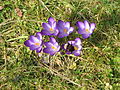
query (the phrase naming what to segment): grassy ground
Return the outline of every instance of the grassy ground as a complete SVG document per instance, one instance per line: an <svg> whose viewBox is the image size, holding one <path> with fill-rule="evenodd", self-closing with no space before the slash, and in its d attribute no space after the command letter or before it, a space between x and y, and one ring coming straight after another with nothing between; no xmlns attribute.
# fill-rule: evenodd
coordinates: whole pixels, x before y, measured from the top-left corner
<svg viewBox="0 0 120 90"><path fill-rule="evenodd" d="M7 90L11 89L16 90L22 90L20 89L27 90L31 89L48 90L110 90L108 89L119 90L120 88L120 0L42 0L44 1L38 0L0 0L0 6L4 7L0 12L0 86L1 90ZM34 51L30 51L27 47L24 46L24 41L27 40L29 35L35 35L36 32L40 32L42 28L41 27L41 22L47 22L47 19L51 16L58 20L71 21L71 24L74 26L77 21L89 20L91 22L95 22L97 26L92 36L88 39L82 40L83 44L83 48L81 56L77 57L65 55L56 54L56 55L50 58L46 53L39 57ZM18 15L15 10L17 7L22 11L22 16ZM80 37L82 36L75 33L72 36L73 40L76 36ZM43 63L43 61L48 62L49 65Z"/></svg>

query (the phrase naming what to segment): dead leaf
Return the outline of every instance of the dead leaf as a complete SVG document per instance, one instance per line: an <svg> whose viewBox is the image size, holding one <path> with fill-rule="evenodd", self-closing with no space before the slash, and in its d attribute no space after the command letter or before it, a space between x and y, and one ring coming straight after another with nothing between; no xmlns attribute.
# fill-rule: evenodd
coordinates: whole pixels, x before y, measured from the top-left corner
<svg viewBox="0 0 120 90"><path fill-rule="evenodd" d="M0 10L1 10L5 7L2 6L0 6Z"/></svg>
<svg viewBox="0 0 120 90"><path fill-rule="evenodd" d="M18 16L21 17L22 17L23 13L22 12L19 8L16 8L15 10Z"/></svg>

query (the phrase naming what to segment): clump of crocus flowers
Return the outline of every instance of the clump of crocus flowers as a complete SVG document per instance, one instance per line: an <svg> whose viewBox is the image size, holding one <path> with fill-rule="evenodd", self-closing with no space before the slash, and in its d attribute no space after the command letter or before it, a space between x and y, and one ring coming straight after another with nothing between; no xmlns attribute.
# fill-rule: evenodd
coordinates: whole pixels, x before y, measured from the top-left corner
<svg viewBox="0 0 120 90"><path fill-rule="evenodd" d="M80 38L78 37L65 43L61 45L59 42L59 39L55 39L58 38L63 38L69 36L70 36L70 35L74 30L74 28L70 26L70 22L65 22L61 20L55 21L55 19L51 17L48 19L48 23L42 23L42 26L43 28L41 32L37 32L35 36L31 35L28 40L27 40L24 42L25 46L29 47L31 51L32 50L36 50L37 54L38 53L42 52L47 53L51 55L55 55L58 52L62 52L63 50L66 54L70 55L68 54L74 54L72 55L79 56L81 53L82 47L82 43ZM89 38L93 32L95 28L95 23L89 23L86 19L84 22L78 21L76 24L76 25L78 28L78 34L81 34L83 39ZM44 35L50 36L49 37L49 41L45 42L46 41L42 39L43 34Z"/></svg>

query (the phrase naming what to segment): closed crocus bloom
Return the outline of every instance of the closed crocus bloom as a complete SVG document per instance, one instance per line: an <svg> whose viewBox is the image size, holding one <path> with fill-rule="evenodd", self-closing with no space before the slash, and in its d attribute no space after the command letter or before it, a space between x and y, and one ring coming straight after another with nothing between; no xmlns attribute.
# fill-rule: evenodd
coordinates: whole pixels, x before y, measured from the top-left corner
<svg viewBox="0 0 120 90"><path fill-rule="evenodd" d="M90 36L93 32L93 31L95 28L95 23L87 23L89 22L85 20L84 22L80 22L78 21L76 25L77 25L78 29L78 33L81 34L84 39L89 38L87 37L91 37Z"/></svg>
<svg viewBox="0 0 120 90"><path fill-rule="evenodd" d="M27 40L24 42L25 46L29 47L31 51L32 50L36 50L37 53L41 52L42 48L42 36L40 32L38 32L37 31L36 36L31 35L29 38L29 40Z"/></svg>
<svg viewBox="0 0 120 90"><path fill-rule="evenodd" d="M44 28L41 32L42 35L52 35L56 36L58 33L59 32L57 28L56 27L56 22L51 16L48 20L48 23L43 23L42 26Z"/></svg>
<svg viewBox="0 0 120 90"><path fill-rule="evenodd" d="M81 52L82 48L81 42L80 38L77 38L73 41L67 41L69 42L65 44L64 43L63 48L66 52L66 54L74 54L75 56L79 56Z"/></svg>
<svg viewBox="0 0 120 90"><path fill-rule="evenodd" d="M70 27L70 22L64 22L60 20L59 20L57 24L57 27L59 31L58 37L61 38L68 36L69 34L73 32L74 28L72 27Z"/></svg>
<svg viewBox="0 0 120 90"><path fill-rule="evenodd" d="M55 38L51 37L50 36L50 41L48 42L46 42L43 44L47 47L43 49L44 54L45 53L49 53L47 54L53 55L57 53L58 51L59 53L60 47L56 41Z"/></svg>

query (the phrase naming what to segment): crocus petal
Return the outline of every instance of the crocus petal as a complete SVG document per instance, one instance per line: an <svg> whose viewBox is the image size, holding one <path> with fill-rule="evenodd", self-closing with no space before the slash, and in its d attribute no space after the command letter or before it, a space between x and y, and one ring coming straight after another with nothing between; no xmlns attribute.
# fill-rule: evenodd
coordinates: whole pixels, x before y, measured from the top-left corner
<svg viewBox="0 0 120 90"><path fill-rule="evenodd" d="M34 50L38 48L40 46L32 45L30 46L30 50Z"/></svg>
<svg viewBox="0 0 120 90"><path fill-rule="evenodd" d="M70 27L68 31L69 31L69 34L73 32L74 28L72 27Z"/></svg>
<svg viewBox="0 0 120 90"><path fill-rule="evenodd" d="M88 21L85 20L84 22L85 28L86 29L90 29Z"/></svg>
<svg viewBox="0 0 120 90"><path fill-rule="evenodd" d="M83 22L79 22L79 20L76 25L77 25L80 30L83 30L85 27Z"/></svg>
<svg viewBox="0 0 120 90"><path fill-rule="evenodd" d="M85 39L89 37L90 37L91 34L84 34L81 36Z"/></svg>
<svg viewBox="0 0 120 90"><path fill-rule="evenodd" d="M54 49L48 48L44 48L43 51L45 53L49 53L54 52Z"/></svg>
<svg viewBox="0 0 120 90"><path fill-rule="evenodd" d="M76 38L75 41L75 45L81 45L81 42L80 38Z"/></svg>
<svg viewBox="0 0 120 90"><path fill-rule="evenodd" d="M91 23L90 26L90 31L93 31L95 28L95 23Z"/></svg>
<svg viewBox="0 0 120 90"><path fill-rule="evenodd" d="M28 47L29 47L33 44L35 44L29 40L27 40L23 43Z"/></svg>
<svg viewBox="0 0 120 90"><path fill-rule="evenodd" d="M58 36L60 38L62 38L66 36L65 34L61 33L59 33Z"/></svg>
<svg viewBox="0 0 120 90"><path fill-rule="evenodd" d="M42 39L42 36L40 32L37 32L36 35L37 39L40 40Z"/></svg>
<svg viewBox="0 0 120 90"><path fill-rule="evenodd" d="M51 25L52 28L55 29L56 29L56 22L53 22Z"/></svg>
<svg viewBox="0 0 120 90"><path fill-rule="evenodd" d="M51 33L50 32L46 30L42 30L41 33L43 35L51 35Z"/></svg>
<svg viewBox="0 0 120 90"><path fill-rule="evenodd" d="M41 40L38 41L40 42L36 42L40 44L39 46L42 45L43 41Z"/></svg>
<svg viewBox="0 0 120 90"><path fill-rule="evenodd" d="M78 50L82 50L82 46L80 45L77 46Z"/></svg>
<svg viewBox="0 0 120 90"><path fill-rule="evenodd" d="M50 55L53 55L57 52L50 52Z"/></svg>
<svg viewBox="0 0 120 90"><path fill-rule="evenodd" d="M54 38L51 38L50 42L55 46L56 46L57 48L58 44Z"/></svg>
<svg viewBox="0 0 120 90"><path fill-rule="evenodd" d="M43 44L47 47L51 48L53 45L51 42L46 42Z"/></svg>
<svg viewBox="0 0 120 90"><path fill-rule="evenodd" d="M41 46L35 50L37 51L35 52L40 53L42 49L42 46Z"/></svg>
<svg viewBox="0 0 120 90"><path fill-rule="evenodd" d="M63 29L64 31L64 29L63 25L62 27L58 26L57 25L57 29L59 30L59 33L64 33Z"/></svg>
<svg viewBox="0 0 120 90"><path fill-rule="evenodd" d="M54 33L51 35L57 36L59 32L59 30L57 28Z"/></svg>
<svg viewBox="0 0 120 90"><path fill-rule="evenodd" d="M59 47L58 45L57 50L56 52L60 51L60 45Z"/></svg>
<svg viewBox="0 0 120 90"><path fill-rule="evenodd" d="M59 20L57 24L58 26L63 27L64 26L64 22L61 20Z"/></svg>
<svg viewBox="0 0 120 90"><path fill-rule="evenodd" d="M81 51L77 50L73 51L72 54L76 55L74 56L79 56Z"/></svg>
<svg viewBox="0 0 120 90"><path fill-rule="evenodd" d="M48 30L48 32L51 27L48 23L43 23L42 25L44 29Z"/></svg>
<svg viewBox="0 0 120 90"><path fill-rule="evenodd" d="M49 48L44 48L43 51L45 53L50 53L50 52Z"/></svg>
<svg viewBox="0 0 120 90"><path fill-rule="evenodd" d="M67 50L66 54L72 54L72 52L68 51Z"/></svg>
<svg viewBox="0 0 120 90"><path fill-rule="evenodd" d="M65 27L69 28L70 26L70 22L65 22Z"/></svg>
<svg viewBox="0 0 120 90"><path fill-rule="evenodd" d="M55 38L51 37L50 38L50 42L54 44L55 42L56 44L56 42Z"/></svg>
<svg viewBox="0 0 120 90"><path fill-rule="evenodd" d="M67 48L68 42L67 44L64 44L60 47L64 50L68 49Z"/></svg>
<svg viewBox="0 0 120 90"><path fill-rule="evenodd" d="M48 18L48 23L52 28L56 27L56 21L55 20L51 18L50 21Z"/></svg>
<svg viewBox="0 0 120 90"><path fill-rule="evenodd" d="M78 29L78 33L81 34L87 34L87 32L83 29L84 30Z"/></svg>
<svg viewBox="0 0 120 90"><path fill-rule="evenodd" d="M36 37L31 35L29 39L30 41L31 39L31 42L35 43L40 41L36 38Z"/></svg>
<svg viewBox="0 0 120 90"><path fill-rule="evenodd" d="M50 17L48 20L48 22L52 22L53 23L55 21L54 18Z"/></svg>

